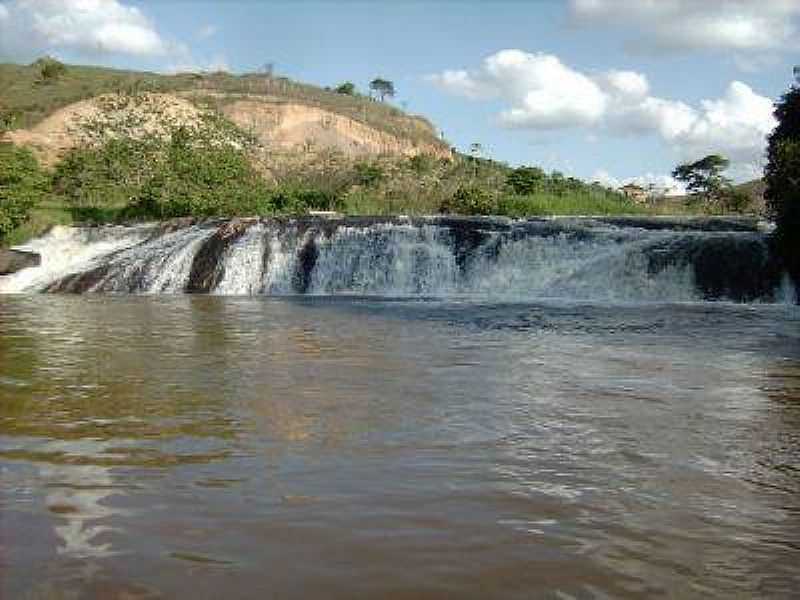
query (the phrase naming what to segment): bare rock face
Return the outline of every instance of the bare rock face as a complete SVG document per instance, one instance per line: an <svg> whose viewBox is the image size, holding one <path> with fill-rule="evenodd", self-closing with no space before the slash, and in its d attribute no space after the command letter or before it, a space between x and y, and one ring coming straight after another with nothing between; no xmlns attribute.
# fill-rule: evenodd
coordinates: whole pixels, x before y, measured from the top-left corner
<svg viewBox="0 0 800 600"><path fill-rule="evenodd" d="M9 249L0 249L0 275L6 275L11 274L26 268L38 266L41 264L41 257L38 253Z"/></svg>

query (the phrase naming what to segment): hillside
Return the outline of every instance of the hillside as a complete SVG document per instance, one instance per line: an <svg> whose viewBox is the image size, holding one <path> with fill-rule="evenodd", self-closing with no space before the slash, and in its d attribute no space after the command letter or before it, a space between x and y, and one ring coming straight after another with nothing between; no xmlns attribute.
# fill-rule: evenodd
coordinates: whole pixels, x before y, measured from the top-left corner
<svg viewBox="0 0 800 600"><path fill-rule="evenodd" d="M85 120L98 112L98 107L109 94L141 95L154 94L161 98L159 105L168 106L172 121L179 126L196 118L197 108L213 107L230 118L239 127L253 134L265 147L293 152L332 149L353 157L381 154L449 156L449 145L437 137L435 128L424 118L407 114L396 108L359 95L347 95L277 77L255 74L200 73L169 75L94 67L69 65L63 74L48 82L42 81L40 64L26 66L2 64L0 68L0 109L15 131L7 136L11 141L32 147L44 164L52 165L69 149L85 141L86 135L81 126Z"/></svg>
<svg viewBox="0 0 800 600"><path fill-rule="evenodd" d="M756 179L733 186L735 190L745 193L750 200L748 207L748 212L754 214L763 215L766 211L764 195L766 185L762 179ZM663 199L661 203L667 207L683 207L688 204L692 204L693 198L689 195L681 196L670 196Z"/></svg>

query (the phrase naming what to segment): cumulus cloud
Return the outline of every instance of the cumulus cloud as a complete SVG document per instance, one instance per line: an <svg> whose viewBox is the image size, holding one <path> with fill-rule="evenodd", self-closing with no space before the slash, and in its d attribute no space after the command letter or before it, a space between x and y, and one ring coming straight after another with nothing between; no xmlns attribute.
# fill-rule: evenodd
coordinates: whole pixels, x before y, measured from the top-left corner
<svg viewBox="0 0 800 600"><path fill-rule="evenodd" d="M615 177L605 170L602 169L595 172L591 179L606 187L615 189L619 189L628 184L634 184L646 189L652 189L656 192L668 196L678 196L685 195L687 192L684 184L669 175L648 173L635 177L619 178Z"/></svg>
<svg viewBox="0 0 800 600"><path fill-rule="evenodd" d="M571 12L577 22L589 25L601 24L625 27L631 32L634 47L658 51L673 50L708 49L731 50L744 53L771 51L781 52L797 48L798 18L800 14L800 2L792 0L640 0L633 2L627 0L570 0Z"/></svg>
<svg viewBox="0 0 800 600"><path fill-rule="evenodd" d="M129 55L143 57L163 56L175 52L181 51L181 47L169 43L162 38L151 21L136 7L126 5L118 0L11 0L0 5L0 56L9 56L13 58L26 58L48 52L71 51L91 56L111 54Z"/></svg>
<svg viewBox="0 0 800 600"><path fill-rule="evenodd" d="M557 128L573 125L589 125L597 122L606 110L606 97L594 82L586 76L565 66L556 56L545 54L532 54L516 50L503 50L487 58L480 70L468 72L463 70L446 71L439 75L430 76L429 80L446 90L474 99L502 98L510 103L510 108L499 115L501 123L510 127Z"/></svg>
<svg viewBox="0 0 800 600"><path fill-rule="evenodd" d="M503 50L487 58L479 68L472 70L449 71L428 77L430 82L451 93L473 99L497 98L509 106L498 115L499 124L510 128L547 129L580 127L593 132L601 131L621 135L656 135L676 150L682 159L692 159L711 152L722 152L735 163L758 164L763 154L767 136L775 126L772 101L756 93L745 83L733 81L720 99L705 100L694 106L681 101L651 96L649 83L644 75L636 72L615 70L592 74L582 73L566 65L555 56L541 53L532 54L517 50Z"/></svg>

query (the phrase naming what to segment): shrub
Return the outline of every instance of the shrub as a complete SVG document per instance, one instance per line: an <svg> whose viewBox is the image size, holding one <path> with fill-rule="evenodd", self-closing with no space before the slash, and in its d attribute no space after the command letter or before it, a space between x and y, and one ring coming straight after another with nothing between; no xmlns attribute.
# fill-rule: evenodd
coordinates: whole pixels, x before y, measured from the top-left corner
<svg viewBox="0 0 800 600"><path fill-rule="evenodd" d="M66 66L59 61L51 57L45 57L36 61L34 65L38 70L39 82L44 83L49 83L53 82L66 73Z"/></svg>
<svg viewBox="0 0 800 600"><path fill-rule="evenodd" d="M14 128L17 120L17 116L10 110L6 108L0 103L0 136L2 136L5 132Z"/></svg>
<svg viewBox="0 0 800 600"><path fill-rule="evenodd" d="M188 216L259 214L272 211L269 189L253 169L244 151L207 134L181 128L174 131L169 140L123 138L110 140L98 147L75 149L57 166L53 180L55 192L62 197L77 220L108 221L116 215L127 218L165 218Z"/></svg>
<svg viewBox="0 0 800 600"><path fill-rule="evenodd" d="M719 202L723 211L728 212L733 212L738 213L743 212L751 205L751 196L746 192L731 186L721 191Z"/></svg>
<svg viewBox="0 0 800 600"><path fill-rule="evenodd" d="M408 164L412 171L419 175L424 175L433 171L436 165L436 158L432 156L424 154L420 154L413 156L409 159Z"/></svg>
<svg viewBox="0 0 800 600"><path fill-rule="evenodd" d="M336 87L334 91L339 94L354 96L356 93L356 88L354 84L348 81L341 84Z"/></svg>
<svg viewBox="0 0 800 600"><path fill-rule="evenodd" d="M369 187L375 186L383 180L385 176L383 169L379 165L366 163L359 163L355 165L354 170L356 175L357 183L364 186Z"/></svg>
<svg viewBox="0 0 800 600"><path fill-rule="evenodd" d="M164 218L183 216L197 216L259 214L268 209L269 197L267 188L252 168L244 152L229 145L210 145L198 144L196 134L181 127L174 132L164 151L157 169L141 187L125 211L125 215Z"/></svg>
<svg viewBox="0 0 800 600"><path fill-rule="evenodd" d="M53 178L53 191L64 200L76 220L97 222L108 220L112 213L123 209L139 192L143 184L158 167L158 142L135 140L128 138L110 140L100 147L80 148L74 149L57 165Z"/></svg>
<svg viewBox="0 0 800 600"><path fill-rule="evenodd" d="M47 191L47 180L32 154L27 150L13 147L9 144L0 144L0 240L28 218L29 212L44 196Z"/></svg>
<svg viewBox="0 0 800 600"><path fill-rule="evenodd" d="M546 176L542 169L535 167L527 167L523 166L515 169L510 172L506 180L507 186L515 193L519 195L528 195L533 193L539 189L545 180Z"/></svg>
<svg viewBox="0 0 800 600"><path fill-rule="evenodd" d="M485 215L496 214L498 210L498 206L496 198L487 190L483 188L475 186L463 186L458 188L451 198L445 200L440 207L441 212L468 215Z"/></svg>

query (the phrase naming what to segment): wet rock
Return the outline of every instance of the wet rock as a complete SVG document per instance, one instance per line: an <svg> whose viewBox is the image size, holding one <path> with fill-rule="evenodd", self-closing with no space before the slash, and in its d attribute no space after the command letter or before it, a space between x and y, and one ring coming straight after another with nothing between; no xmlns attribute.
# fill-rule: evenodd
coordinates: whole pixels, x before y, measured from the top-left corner
<svg viewBox="0 0 800 600"><path fill-rule="evenodd" d="M27 268L38 266L41 264L41 258L39 254L32 252L10 249L0 249L0 275L6 275L14 273Z"/></svg>
<svg viewBox="0 0 800 600"><path fill-rule="evenodd" d="M681 237L650 246L646 251L650 273L658 272L672 265L679 266L688 265L692 267L696 286L706 300L726 299L738 302L748 302L760 299L771 298L781 279L782 270L763 234L748 235L717 233L700 236L688 233Z"/></svg>
<svg viewBox="0 0 800 600"><path fill-rule="evenodd" d="M233 219L221 225L217 231L203 243L193 260L186 291L190 293L208 293L215 289L224 276L224 262L223 257L230 246L243 236L246 231L253 225L255 221L249 220Z"/></svg>
<svg viewBox="0 0 800 600"><path fill-rule="evenodd" d="M650 230L695 231L720 232L726 231L755 232L759 230L759 219L755 217L743 216L731 216L727 217L612 217L598 218L597 221L611 225L622 227L633 227Z"/></svg>
<svg viewBox="0 0 800 600"><path fill-rule="evenodd" d="M107 275L110 269L110 265L106 264L97 267L85 272L71 274L64 277L49 285L45 290L47 293L56 293L79 294L85 293L93 289L103 281Z"/></svg>
<svg viewBox="0 0 800 600"><path fill-rule="evenodd" d="M299 251L296 265L296 269L292 281L293 287L296 293L301 294L305 294L308 290L310 286L312 278L312 273L318 259L319 253L316 243L314 230L309 230L306 234L304 242Z"/></svg>

